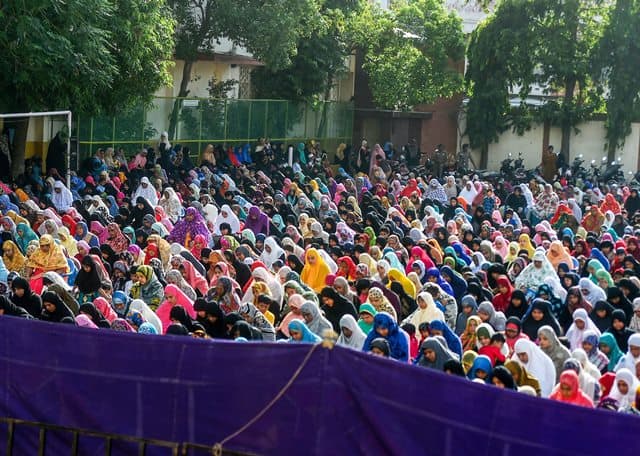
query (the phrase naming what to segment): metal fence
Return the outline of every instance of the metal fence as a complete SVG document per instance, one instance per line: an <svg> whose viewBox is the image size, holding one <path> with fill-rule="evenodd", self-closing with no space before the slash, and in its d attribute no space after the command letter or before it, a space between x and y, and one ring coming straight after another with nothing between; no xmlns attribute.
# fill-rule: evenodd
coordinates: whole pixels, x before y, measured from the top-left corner
<svg viewBox="0 0 640 456"><path fill-rule="evenodd" d="M177 99L180 106L180 112L173 144L188 145L193 156L197 156L208 144L224 144L228 146L255 143L260 138L269 138L274 143L294 143L311 139L319 140L326 150L333 150L341 142L350 142L353 128L353 104L346 102L328 102L308 103L283 100L256 100L189 98L182 99L170 98L156 98L150 107L141 107L114 117L103 117L77 116L75 127L79 142L80 157L86 157L100 147L122 147L129 156L145 145L156 145L161 132L169 129L170 116Z"/></svg>
<svg viewBox="0 0 640 456"><path fill-rule="evenodd" d="M211 446L184 442L174 442L156 439L149 439L111 433L102 432L19 419L0 417L0 433L5 441L0 443L0 448L4 448L4 455L9 456L15 456L23 454L31 454L39 456L65 454L76 456L87 454L102 454L109 456L125 454L143 456L159 455L176 456L251 456L253 454L220 447L215 445Z"/></svg>

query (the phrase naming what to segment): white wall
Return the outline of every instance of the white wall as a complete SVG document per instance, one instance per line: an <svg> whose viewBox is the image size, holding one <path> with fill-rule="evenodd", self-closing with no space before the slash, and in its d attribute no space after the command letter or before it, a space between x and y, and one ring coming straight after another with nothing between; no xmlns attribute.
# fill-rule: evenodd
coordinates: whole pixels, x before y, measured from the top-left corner
<svg viewBox="0 0 640 456"><path fill-rule="evenodd" d="M509 131L502 134L499 141L490 145L489 150L488 168L498 170L501 162L510 152L515 159L521 150L524 161L524 166L528 169L536 166L541 163L544 129L542 124L534 125L523 137ZM569 161L571 162L578 154L582 154L587 168L593 159L599 163L602 157L607 155L604 147L606 143L604 121L589 121L578 125L578 133L572 133ZM638 160L640 148L640 123L634 123L623 147L618 150L616 157L620 157L623 164L625 172L638 170ZM561 131L559 127L551 127L549 133L549 143L558 150L561 144ZM474 161L479 165L480 150L473 150ZM469 143L468 137L463 137L459 144ZM465 125L461 122L460 131L464 131Z"/></svg>

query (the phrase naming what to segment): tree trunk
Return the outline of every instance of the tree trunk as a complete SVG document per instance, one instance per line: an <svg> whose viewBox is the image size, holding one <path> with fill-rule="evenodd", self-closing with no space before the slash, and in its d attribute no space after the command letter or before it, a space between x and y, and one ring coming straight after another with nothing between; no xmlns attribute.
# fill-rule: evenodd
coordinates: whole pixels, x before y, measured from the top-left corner
<svg viewBox="0 0 640 456"><path fill-rule="evenodd" d="M486 142L482 145L481 149L480 162L480 169L486 169L488 166L488 143Z"/></svg>
<svg viewBox="0 0 640 456"><path fill-rule="evenodd" d="M185 61L183 69L179 92L174 102L174 106L170 115L170 122L168 132L168 137L170 141L174 141L177 127L180 116L183 101L182 98L187 97L189 93L188 85L191 78L191 74L194 62L192 61Z"/></svg>
<svg viewBox="0 0 640 456"><path fill-rule="evenodd" d="M616 142L612 140L609 140L607 147L607 162L610 163L616 160L616 157L615 157L617 149L616 144Z"/></svg>
<svg viewBox="0 0 640 456"><path fill-rule="evenodd" d="M573 101L576 84L575 78L569 78L566 82L565 87L565 91L562 110L564 111L561 124L562 132L560 153L563 153L566 160L570 160L570 146L571 134L573 126Z"/></svg>
<svg viewBox="0 0 640 456"><path fill-rule="evenodd" d="M332 79L330 75L329 77L327 87L325 91L323 104L322 109L321 118L316 134L316 138L320 138L324 137L326 128L327 118L327 106L328 100L330 96L331 86Z"/></svg>
<svg viewBox="0 0 640 456"><path fill-rule="evenodd" d="M11 171L14 178L24 173L25 167L25 157L27 141L28 128L30 119L26 117L24 118L9 119L5 120L5 128L11 128L15 129L15 132L13 140L12 163Z"/></svg>

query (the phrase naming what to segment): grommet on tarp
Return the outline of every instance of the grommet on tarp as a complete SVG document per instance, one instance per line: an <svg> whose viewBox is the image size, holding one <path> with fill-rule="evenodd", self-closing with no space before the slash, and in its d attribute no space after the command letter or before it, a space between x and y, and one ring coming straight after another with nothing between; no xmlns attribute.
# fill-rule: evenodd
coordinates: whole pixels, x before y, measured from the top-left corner
<svg viewBox="0 0 640 456"><path fill-rule="evenodd" d="M221 443L216 443L212 448L212 455L215 456L222 456L223 448Z"/></svg>

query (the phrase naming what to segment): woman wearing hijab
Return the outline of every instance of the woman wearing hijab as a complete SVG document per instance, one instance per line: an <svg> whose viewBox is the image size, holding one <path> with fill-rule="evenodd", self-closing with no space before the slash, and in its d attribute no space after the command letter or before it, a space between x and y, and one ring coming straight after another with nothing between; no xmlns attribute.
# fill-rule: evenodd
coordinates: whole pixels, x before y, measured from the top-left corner
<svg viewBox="0 0 640 456"><path fill-rule="evenodd" d="M445 320L444 314L436 305L431 294L427 292L423 292L418 295L417 302L418 308L402 322L403 325L408 323L412 324L418 329L422 323L430 323L435 320Z"/></svg>
<svg viewBox="0 0 640 456"><path fill-rule="evenodd" d="M267 237L264 242L264 246L263 251L260 257L261 260L270 270L273 269L273 264L279 260L283 261L286 256L286 252L279 245L274 237Z"/></svg>
<svg viewBox="0 0 640 456"><path fill-rule="evenodd" d="M440 371L444 371L445 363L456 358L436 337L429 337L423 341L420 347L420 353L421 355L417 364L420 366L434 369Z"/></svg>
<svg viewBox="0 0 640 456"><path fill-rule="evenodd" d="M513 290L508 306L504 313L506 318L517 317L520 321L525 316L529 309L525 294L522 290Z"/></svg>
<svg viewBox="0 0 640 456"><path fill-rule="evenodd" d="M150 323L156 330L158 334L162 334L163 330L163 326L161 321L157 315L151 309L142 299L135 299L131 301L130 307L130 311L136 311L140 313L148 323Z"/></svg>
<svg viewBox="0 0 640 456"><path fill-rule="evenodd" d="M491 382L491 378L493 367L492 363L489 357L484 355L478 355L474 360L470 370L467 376L470 380L474 380L478 379L483 381L484 383L488 384Z"/></svg>
<svg viewBox="0 0 640 456"><path fill-rule="evenodd" d="M340 335L337 341L337 345L347 347L359 351L361 351L367 336L360 327L353 316L349 314L344 314L339 321L340 331Z"/></svg>
<svg viewBox="0 0 640 456"><path fill-rule="evenodd" d="M0 316L7 316L23 318L31 319L34 318L25 308L18 306L12 302L7 296L0 295Z"/></svg>
<svg viewBox="0 0 640 456"><path fill-rule="evenodd" d="M546 325L551 327L558 336L561 334L561 329L557 321L552 315L548 301L540 299L535 299L532 303L529 313L522 319L522 332L528 336L530 340L536 340L538 335L538 331L541 327Z"/></svg>
<svg viewBox="0 0 640 456"><path fill-rule="evenodd" d="M66 323L75 324L74 316L70 309L66 306L60 297L56 294L52 292L46 292L42 295L43 309L40 318L45 321L56 323Z"/></svg>
<svg viewBox="0 0 640 456"><path fill-rule="evenodd" d="M578 348L582 348L582 344L584 337L585 330L591 330L595 332L599 338L600 332L596 325L589 319L586 309L576 309L573 314L573 322L566 334L566 336L569 342L571 350L574 350Z"/></svg>
<svg viewBox="0 0 640 456"><path fill-rule="evenodd" d="M382 338L388 342L389 346L389 356L394 359L404 362L409 362L409 351L408 336L398 325L392 316L385 312L379 312L374 318L373 327L372 331L368 334L363 346L362 352L370 352L372 341L377 338Z"/></svg>
<svg viewBox="0 0 640 456"><path fill-rule="evenodd" d="M83 315L89 318L94 325L98 328L110 328L111 326L109 322L102 313L97 309L93 303L85 303L79 307L79 315Z"/></svg>
<svg viewBox="0 0 640 456"><path fill-rule="evenodd" d="M557 277L556 273L552 266L546 258L545 254L540 251L536 251L533 257L532 263L525 267L515 280L515 287L525 292L528 290L538 290L539 287L544 284L547 277Z"/></svg>
<svg viewBox="0 0 640 456"><path fill-rule="evenodd" d="M340 333L341 328L340 325L341 318L345 315L350 315L355 318L357 314L353 304L341 296L331 287L324 287L321 292L321 300L323 304L321 308L326 318L331 323L333 328L336 333Z"/></svg>
<svg viewBox="0 0 640 456"><path fill-rule="evenodd" d="M38 237L34 231L25 223L19 223L16 228L16 243L20 249L23 254L26 254L27 247L31 241L35 241L38 240Z"/></svg>
<svg viewBox="0 0 640 456"><path fill-rule="evenodd" d="M556 374L554 365L551 359L537 346L529 340L522 339L516 342L515 346L513 359L519 361L527 371L531 373L540 382L541 393L542 397L549 397L555 384Z"/></svg>
<svg viewBox="0 0 640 456"><path fill-rule="evenodd" d="M238 218L233 211L227 204L222 206L214 224L213 225L213 231L214 235L221 235L221 225L227 223L230 227L231 234L240 233L240 222Z"/></svg>
<svg viewBox="0 0 640 456"><path fill-rule="evenodd" d="M163 334L166 333L167 329L172 322L170 316L172 308L179 305L184 308L187 313L192 320L196 319L197 315L193 307L193 303L176 285L167 285L164 291L164 301L157 309L156 314L162 323L163 330Z"/></svg>
<svg viewBox="0 0 640 456"><path fill-rule="evenodd" d="M559 382L552 392L549 397L550 399L571 404L590 408L594 407L593 401L580 389L580 386L578 374L572 370L566 370L559 375Z"/></svg>
<svg viewBox="0 0 640 456"><path fill-rule="evenodd" d="M493 369L491 379L491 383L495 386L500 388L512 390L516 392L518 388L514 379L510 371L506 367L501 365Z"/></svg>
<svg viewBox="0 0 640 456"><path fill-rule="evenodd" d="M330 271L329 267L317 250L314 247L307 250L305 257L305 265L301 274L301 280L317 293L321 292L325 285L326 276L329 275Z"/></svg>
<svg viewBox="0 0 640 456"><path fill-rule="evenodd" d="M8 271L17 273L20 275L24 275L24 270L26 259L16 244L10 240L6 240L2 245L3 253L2 258L6 267Z"/></svg>
<svg viewBox="0 0 640 456"><path fill-rule="evenodd" d="M290 334L289 341L291 343L309 343L314 344L318 343L322 341L322 339L311 331L304 322L298 319L292 319L288 324L288 333Z"/></svg>
<svg viewBox="0 0 640 456"><path fill-rule="evenodd" d="M246 322L260 330L262 334L262 339L266 341L275 342L275 330L273 326L259 310L252 303L246 303L241 305L238 311Z"/></svg>
<svg viewBox="0 0 640 456"><path fill-rule="evenodd" d="M120 229L120 227L115 223L110 223L107 227L108 236L106 240L105 239L105 244L109 245L114 251L114 252L118 254L127 250L129 242Z"/></svg>
<svg viewBox="0 0 640 456"><path fill-rule="evenodd" d="M147 265L137 266L134 276L134 282L130 294L132 299L140 299L153 310L158 308L164 296L164 291L154 272L153 268Z"/></svg>
<svg viewBox="0 0 640 456"><path fill-rule="evenodd" d="M98 267L92 255L86 255L81 262L81 269L76 277L75 284L78 290L78 300L80 304L91 302L95 299L100 296L99 292L102 285L101 277L98 271Z"/></svg>
<svg viewBox="0 0 640 456"><path fill-rule="evenodd" d="M636 392L639 386L639 382L632 371L627 368L621 368L616 373L615 379L609 397L616 400L618 402L619 410L622 411L627 409L632 406L636 396Z"/></svg>
<svg viewBox="0 0 640 456"><path fill-rule="evenodd" d="M30 278L30 286L36 293L40 293L43 287L42 282L42 277L45 272L52 271L64 274L69 272L69 266L62 250L54 241L50 235L46 234L41 237L39 241L39 246L33 254L29 258L26 263L27 268L27 273Z"/></svg>
<svg viewBox="0 0 640 456"><path fill-rule="evenodd" d="M190 207L186 209L184 218L176 223L170 235L167 240L170 242L174 242L184 246L190 246L197 235L201 235L205 238L207 245L209 244L210 234L203 217L197 209L193 207Z"/></svg>
<svg viewBox="0 0 640 456"><path fill-rule="evenodd" d="M599 339L599 349L607 356L609 361L607 365L607 372L613 372L624 354L620 349L613 334L606 332L601 335Z"/></svg>
<svg viewBox="0 0 640 456"><path fill-rule="evenodd" d="M218 304L225 314L228 314L232 312L237 312L240 306L239 300L233 288L233 282L229 277L223 276L218 278L215 288L210 291L209 294L213 300Z"/></svg>
<svg viewBox="0 0 640 456"><path fill-rule="evenodd" d="M71 191L60 181L55 181L53 188L53 193L51 196L51 200L57 212L62 214L67 212L72 206L73 202L73 197Z"/></svg>
<svg viewBox="0 0 640 456"><path fill-rule="evenodd" d="M637 365L640 361L640 333L635 333L630 336L626 342L625 348L620 347L620 349L626 353L620 360L618 364L615 369L617 371L622 368L627 368L631 370L631 371L635 371Z"/></svg>
<svg viewBox="0 0 640 456"><path fill-rule="evenodd" d="M313 302L307 301L302 304L300 310L302 315L307 326L313 333L322 338L326 330L333 330L333 327L330 321L325 318L321 313L319 307Z"/></svg>
<svg viewBox="0 0 640 456"><path fill-rule="evenodd" d="M511 297L514 291L511 282L507 276L502 275L497 278L498 289L498 293L494 297L492 302L495 309L497 311L505 312L510 305Z"/></svg>
<svg viewBox="0 0 640 456"><path fill-rule="evenodd" d="M259 207L255 206L251 206L248 213L244 228L250 230L256 234L264 234L265 236L269 236L269 218L266 214L261 211Z"/></svg>
<svg viewBox="0 0 640 456"><path fill-rule="evenodd" d="M444 321L440 320L434 320L429 323L429 332L431 336L443 336L446 342L448 349L459 357L461 357L463 352L461 339L449 328Z"/></svg>
<svg viewBox="0 0 640 456"><path fill-rule="evenodd" d="M510 359L505 363L505 367L509 370L518 387L528 387L532 388L535 392L537 396L541 396L541 391L540 384L537 378L531 375L520 362L512 359Z"/></svg>
<svg viewBox="0 0 640 456"><path fill-rule="evenodd" d="M556 382L558 381L563 368L564 362L571 357L571 352L562 344L553 330L550 326L542 326L538 331L538 343L540 348L553 362L556 374Z"/></svg>
<svg viewBox="0 0 640 456"><path fill-rule="evenodd" d="M616 309L624 311L626 318L627 316L626 324L629 325L634 314L633 306L629 299L625 296L620 288L614 286L607 289L607 301Z"/></svg>
<svg viewBox="0 0 640 456"><path fill-rule="evenodd" d="M140 184L132 195L131 199L137 201L137 197L141 197L145 199L153 206L158 205L158 196L156 191L152 185L147 177L141 177Z"/></svg>

